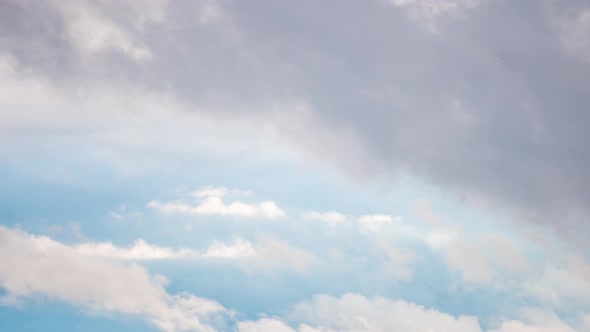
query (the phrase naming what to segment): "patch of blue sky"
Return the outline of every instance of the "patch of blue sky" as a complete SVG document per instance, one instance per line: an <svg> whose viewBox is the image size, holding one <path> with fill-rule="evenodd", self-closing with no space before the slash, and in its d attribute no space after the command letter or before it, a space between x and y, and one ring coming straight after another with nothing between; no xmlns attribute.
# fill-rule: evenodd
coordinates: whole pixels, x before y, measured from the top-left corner
<svg viewBox="0 0 590 332"><path fill-rule="evenodd" d="M22 303L20 307L6 306L0 306L0 326L3 331L11 331L34 332L42 331L51 332L75 332L84 331L91 332L114 331L147 332L155 332L159 330L148 324L142 318L127 315L100 313L82 309L72 305L61 302L44 299L42 300L27 300Z"/></svg>

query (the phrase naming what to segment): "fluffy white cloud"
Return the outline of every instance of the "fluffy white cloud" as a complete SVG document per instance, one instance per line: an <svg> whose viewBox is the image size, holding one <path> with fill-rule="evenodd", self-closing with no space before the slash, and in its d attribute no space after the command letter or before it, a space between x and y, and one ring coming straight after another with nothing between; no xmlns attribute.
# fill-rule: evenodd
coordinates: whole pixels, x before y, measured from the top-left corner
<svg viewBox="0 0 590 332"><path fill-rule="evenodd" d="M142 316L163 331L214 331L207 323L211 315L222 313L226 310L217 302L197 297L191 294L168 294L164 287L166 280L162 277L148 274L144 269L134 264L124 264L82 254L75 248L62 244L44 236L34 236L19 230L13 230L0 226L0 285L7 293L1 298L4 304L18 303L21 298L37 296L64 301L96 310Z"/></svg>
<svg viewBox="0 0 590 332"><path fill-rule="evenodd" d="M245 270L251 272L261 272L276 268L285 267L300 272L304 272L308 270L316 260L315 256L306 250L292 246L287 243L270 236L263 236L259 241L252 243L248 241L237 239L233 243L227 244L219 242L215 242L203 253L202 257L207 258L216 258L231 259L239 261Z"/></svg>
<svg viewBox="0 0 590 332"><path fill-rule="evenodd" d="M358 220L361 224L365 226L371 230L376 231L380 229L383 225L390 224L395 221L397 222L401 222L402 218L398 216L394 217L390 215L376 214L371 215L364 215L360 216Z"/></svg>
<svg viewBox="0 0 590 332"><path fill-rule="evenodd" d="M473 316L454 316L401 300L392 300L381 297L368 298L357 294L346 294L340 297L335 297L327 295L315 295L311 301L299 303L287 316L290 321L301 322L297 329L288 325L286 321L279 318L272 318L264 317L256 321L245 321L238 324L238 332L272 332L276 331L293 332L355 332L360 331L383 332L395 331L420 332L484 332L477 318ZM523 316L523 321L513 320L501 320L498 327L486 330L488 332L571 332L575 331L571 326L562 321L554 313L541 310L526 309Z"/></svg>
<svg viewBox="0 0 590 332"><path fill-rule="evenodd" d="M251 243L248 241L237 239L234 243L228 244L220 242L215 242L207 249L203 255L203 257L210 258L221 258L236 259L255 256L256 252L253 247Z"/></svg>
<svg viewBox="0 0 590 332"><path fill-rule="evenodd" d="M275 238L268 236L263 236L260 240L254 243L240 239L236 239L232 242L226 243L215 241L205 250L198 250L186 248L174 249L150 244L139 238L132 246L124 247L119 247L109 242L102 242L98 243L92 242L79 244L72 249L83 255L122 260L144 260L167 259L225 259L239 262L243 268L249 271L259 272L276 268L285 267L301 272L307 271L316 259L313 254L303 249L295 247Z"/></svg>
<svg viewBox="0 0 590 332"><path fill-rule="evenodd" d="M496 329L491 329L486 332L575 332L580 330L576 329L564 322L554 313L550 311L537 309L525 309L522 315L523 321L511 320L505 321ZM587 331L584 328L580 331Z"/></svg>
<svg viewBox="0 0 590 332"><path fill-rule="evenodd" d="M82 254L107 258L125 259L138 260L161 259L171 259L197 257L199 253L191 249L186 248L175 250L170 248L153 245L150 244L141 239L137 239L132 246L126 247L118 247L109 242L94 243L94 242L80 244L75 247L76 250Z"/></svg>
<svg viewBox="0 0 590 332"><path fill-rule="evenodd" d="M215 215L237 217L254 217L259 216L272 219L285 216L285 213L272 201L265 201L260 203L252 204L245 203L238 201L234 201L230 203L225 203L222 198L229 192L224 188L208 187L192 194L199 199L196 204L190 204L184 201L166 202L162 202L155 200L148 203L148 207L152 208L164 213L177 213L192 214L202 216L210 216Z"/></svg>
<svg viewBox="0 0 590 332"><path fill-rule="evenodd" d="M335 211L324 212L311 211L305 212L302 216L307 219L315 220L323 222L327 224L333 228L339 224L345 222L348 218L344 215Z"/></svg>
<svg viewBox="0 0 590 332"><path fill-rule="evenodd" d="M272 318L263 318L256 321L246 321L238 323L237 327L239 332L270 332L268 331L277 332L294 332L296 331L285 324L285 323L278 319Z"/></svg>
<svg viewBox="0 0 590 332"><path fill-rule="evenodd" d="M217 187L209 186L201 189L192 193L195 197L199 198L210 197L221 197L227 195L228 191L226 188L222 187Z"/></svg>

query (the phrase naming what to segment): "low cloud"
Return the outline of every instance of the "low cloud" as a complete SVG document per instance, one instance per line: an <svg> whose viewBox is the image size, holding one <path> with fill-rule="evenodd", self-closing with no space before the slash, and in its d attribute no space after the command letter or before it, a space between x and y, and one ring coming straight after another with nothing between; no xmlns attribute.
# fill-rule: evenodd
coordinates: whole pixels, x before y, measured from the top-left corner
<svg viewBox="0 0 590 332"><path fill-rule="evenodd" d="M302 214L303 218L312 220L316 220L327 224L331 227L334 228L338 225L348 220L348 217L342 214L335 211L324 212L310 211Z"/></svg>
<svg viewBox="0 0 590 332"><path fill-rule="evenodd" d="M81 253L78 248L68 246L44 236L34 236L19 230L13 230L0 226L0 285L6 292L2 297L2 303L9 305L19 303L23 298L40 297L62 301L89 308L98 312L113 312L144 317L149 322L163 331L175 331L186 330L207 332L216 330L207 323L212 316L224 313L226 309L217 302L195 296L187 293L171 294L165 290L166 279L160 276L150 274L138 265L106 260Z"/></svg>
<svg viewBox="0 0 590 332"><path fill-rule="evenodd" d="M224 188L209 187L192 194L197 198L197 203L188 203L184 201L163 202L156 200L149 202L147 206L160 212L172 214L176 213L203 216L247 217L260 217L273 219L285 216L285 213L272 201L266 201L251 204L238 201L234 201L227 203L223 202L223 197L229 192Z"/></svg>
<svg viewBox="0 0 590 332"><path fill-rule="evenodd" d="M133 245L125 247L119 247L109 242L92 242L79 244L72 249L83 255L120 260L162 260L193 259L201 260L206 259L233 260L237 262L246 270L250 272L262 272L279 268L286 268L301 272L307 271L316 260L315 256L306 250L292 246L278 239L268 236L263 236L260 240L254 243L245 240L239 239L226 243L215 240L210 246L203 250L198 250L186 248L176 249L154 245L140 239L135 241Z"/></svg>
<svg viewBox="0 0 590 332"><path fill-rule="evenodd" d="M396 222L401 222L402 218L398 216L394 217L390 215L375 214L371 215L363 215L358 218L359 223L365 226L373 231L378 231L382 226Z"/></svg>
<svg viewBox="0 0 590 332"><path fill-rule="evenodd" d="M489 329L483 329L476 317L460 315L456 317L442 312L402 300L392 300L382 297L369 298L356 294L345 294L340 297L335 297L327 295L315 295L312 300L298 304L288 315L289 320L301 322L296 329L286 320L276 317L264 317L256 321L245 321L238 324L238 332L337 332L372 331L376 332L397 331L417 332L432 331L477 332L571 332L577 331L573 327L562 321L551 312L532 309L525 310L522 321L516 320L501 320L499 326Z"/></svg>

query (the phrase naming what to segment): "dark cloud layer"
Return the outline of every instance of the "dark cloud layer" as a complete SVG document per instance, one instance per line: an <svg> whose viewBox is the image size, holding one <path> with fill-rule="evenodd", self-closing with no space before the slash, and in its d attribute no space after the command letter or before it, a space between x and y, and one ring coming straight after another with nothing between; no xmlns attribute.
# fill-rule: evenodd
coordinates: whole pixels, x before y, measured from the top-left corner
<svg viewBox="0 0 590 332"><path fill-rule="evenodd" d="M566 233L588 234L590 205L590 133L590 52L585 53L590 24L580 19L589 6L580 1L481 1L477 6L431 17L410 15L411 10L383 1L256 1L164 2L154 8L159 15L147 15L143 3L101 2L86 5L87 10L126 33L125 43L150 51L149 60L134 59L124 47L114 45L112 33L100 50L85 54L71 38L74 15L64 12L65 3L0 1L1 52L13 55L23 72L38 74L66 87L70 84L125 82L148 90L169 92L181 100L221 114L243 118L271 109L273 105L306 102L318 123L307 131L284 130L319 159L339 151L334 158L344 170L351 164L358 165L354 170L368 175L407 172L495 206L506 207L532 219L555 223ZM335 142L310 141L314 131L352 132L361 145L350 149ZM583 221L564 222L575 217ZM562 229L573 226L575 231Z"/></svg>

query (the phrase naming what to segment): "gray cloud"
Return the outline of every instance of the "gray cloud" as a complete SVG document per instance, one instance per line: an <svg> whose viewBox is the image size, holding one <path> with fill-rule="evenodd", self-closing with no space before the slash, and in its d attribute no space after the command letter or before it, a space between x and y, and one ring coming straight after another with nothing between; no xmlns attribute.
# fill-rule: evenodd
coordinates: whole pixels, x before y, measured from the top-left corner
<svg viewBox="0 0 590 332"><path fill-rule="evenodd" d="M40 75L66 87L76 84L129 84L150 91L171 94L184 102L226 118L246 119L258 115L277 125L285 136L314 158L326 160L358 176L411 173L448 188L463 196L518 212L518 216L555 225L564 233L589 234L589 223L570 220L587 218L590 211L590 184L587 175L590 164L589 126L590 122L590 61L584 57L590 8L581 1L490 1L472 2L460 15L440 13L418 19L406 9L385 1L296 2L259 0L255 1L149 2L99 2L87 3L0 1L1 50L11 55L23 72ZM309 113L291 114L291 118L306 117L302 122L284 121L276 106L304 103Z"/></svg>

